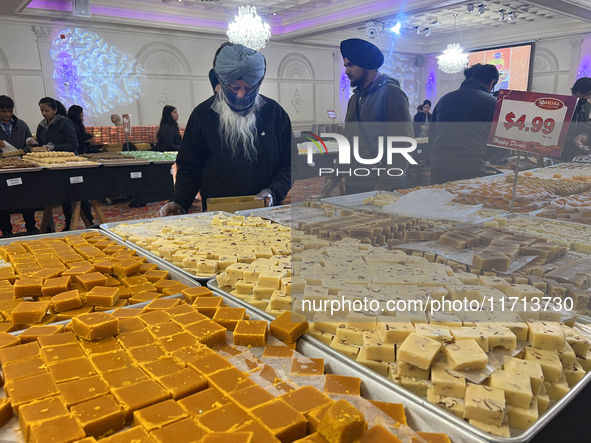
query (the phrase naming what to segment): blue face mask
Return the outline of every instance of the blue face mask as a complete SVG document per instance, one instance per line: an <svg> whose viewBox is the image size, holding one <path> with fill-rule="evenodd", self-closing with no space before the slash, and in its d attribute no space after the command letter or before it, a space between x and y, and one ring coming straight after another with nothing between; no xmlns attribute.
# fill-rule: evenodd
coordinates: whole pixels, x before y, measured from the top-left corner
<svg viewBox="0 0 591 443"><path fill-rule="evenodd" d="M236 94L222 82L220 82L222 97L223 95L224 100L233 112L243 116L247 114L255 103L262 80L262 78L258 84L253 87L243 98L238 98Z"/></svg>

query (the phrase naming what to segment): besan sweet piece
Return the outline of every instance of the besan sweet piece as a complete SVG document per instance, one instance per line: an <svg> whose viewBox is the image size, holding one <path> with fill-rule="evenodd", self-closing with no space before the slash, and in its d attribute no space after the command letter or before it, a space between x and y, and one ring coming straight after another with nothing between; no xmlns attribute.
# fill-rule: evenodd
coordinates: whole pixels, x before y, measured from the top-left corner
<svg viewBox="0 0 591 443"><path fill-rule="evenodd" d="M503 390L497 389L491 387L472 384L468 384L466 391L464 409L464 418L477 420L495 426L501 426L505 414L505 396Z"/></svg>
<svg viewBox="0 0 591 443"><path fill-rule="evenodd" d="M38 302L22 302L12 311L11 315L13 324L35 324L41 322L48 310L51 303L47 301L42 301Z"/></svg>
<svg viewBox="0 0 591 443"><path fill-rule="evenodd" d="M272 334L279 339L287 343L293 343L308 330L308 323L305 316L289 311L285 311L270 323L270 329Z"/></svg>
<svg viewBox="0 0 591 443"><path fill-rule="evenodd" d="M565 346L565 335L559 323L540 321L536 322L528 322L529 331L528 338L532 347L539 349L561 351Z"/></svg>
<svg viewBox="0 0 591 443"><path fill-rule="evenodd" d="M95 312L74 317L73 322L73 332L82 338L89 341L99 340L108 337L116 335L119 333L119 319L110 314L102 312Z"/></svg>
<svg viewBox="0 0 591 443"><path fill-rule="evenodd" d="M453 370L478 370L486 368L488 361L488 357L475 340L471 339L466 340L461 340L454 343L444 345L444 354L449 367Z"/></svg>
<svg viewBox="0 0 591 443"><path fill-rule="evenodd" d="M428 369L440 350L442 346L441 342L417 334L413 332L407 337L398 350L398 359L414 365L422 369Z"/></svg>
<svg viewBox="0 0 591 443"><path fill-rule="evenodd" d="M58 313L81 307L83 303L78 290L71 290L56 295L51 298L51 302L54 310Z"/></svg>
<svg viewBox="0 0 591 443"><path fill-rule="evenodd" d="M257 347L262 347L266 345L268 333L268 325L267 321L239 320L236 325L233 336L235 345Z"/></svg>
<svg viewBox="0 0 591 443"><path fill-rule="evenodd" d="M454 374L447 370L435 364L431 369L431 373L432 389L434 394L445 397L451 397L463 399L465 397L466 383L465 378Z"/></svg>
<svg viewBox="0 0 591 443"><path fill-rule="evenodd" d="M363 414L356 408L346 400L340 400L333 403L328 409L324 417L318 425L318 431L329 443L347 443L361 438L367 429L368 425Z"/></svg>
<svg viewBox="0 0 591 443"><path fill-rule="evenodd" d="M116 287L94 286L90 291L85 294L85 301L87 305L97 306L112 307L119 299L119 289Z"/></svg>
<svg viewBox="0 0 591 443"><path fill-rule="evenodd" d="M505 397L507 405L515 406L521 408L527 409L533 397L529 376L523 374L519 374L498 369L492 373L489 379L489 383L490 387L500 389L505 392Z"/></svg>

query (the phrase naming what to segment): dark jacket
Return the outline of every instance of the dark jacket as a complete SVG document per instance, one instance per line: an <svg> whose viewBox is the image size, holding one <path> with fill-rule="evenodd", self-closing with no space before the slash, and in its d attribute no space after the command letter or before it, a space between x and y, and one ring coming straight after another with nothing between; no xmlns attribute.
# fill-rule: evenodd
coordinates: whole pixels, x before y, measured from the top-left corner
<svg viewBox="0 0 591 443"><path fill-rule="evenodd" d="M422 130L420 126L427 122L427 115L423 112L418 112L414 117L414 121L413 125L415 137L419 137ZM432 115L430 112L428 115L428 122L430 123L432 119Z"/></svg>
<svg viewBox="0 0 591 443"><path fill-rule="evenodd" d="M575 144L575 138L584 133L588 133L589 129L588 122L590 117L589 112L589 102L583 99L579 99L571 120L565 142L560 159L564 161L570 162L575 156L582 155L581 151Z"/></svg>
<svg viewBox="0 0 591 443"><path fill-rule="evenodd" d="M31 132L27 124L13 115L12 119L13 127L9 138L0 125L0 140L7 142L13 146L17 149L26 149L28 152L28 148L26 145L26 139L32 136Z"/></svg>
<svg viewBox="0 0 591 443"><path fill-rule="evenodd" d="M297 157L297 150L289 116L276 101L260 95L267 102L257 113L257 137L255 142L258 152L257 158L250 165L242 155L233 157L230 148L224 145L218 131L219 123L218 114L211 109L215 96L198 105L193 111L188 122L176 162L178 167L174 193L171 200L176 202L186 210L190 207L199 190L205 206L207 198L235 196L255 195L267 187L271 192L275 204L279 204L285 197L292 185L296 175L292 165Z"/></svg>
<svg viewBox="0 0 591 443"><path fill-rule="evenodd" d="M78 123L72 121L76 132L76 136L78 141L78 154L88 153L90 145L89 140L93 139L93 135L86 133L85 127L82 123L76 124Z"/></svg>
<svg viewBox="0 0 591 443"><path fill-rule="evenodd" d="M414 135L408 100L398 81L386 75L382 74L376 78L375 82L363 91L355 89L354 94L349 100L345 122L344 136L349 140L353 151L353 136L359 137L359 150L361 158L366 159L376 158L378 151L378 137L384 137L384 152L382 164L378 167L391 168L398 168L406 170L408 163L400 154L393 155L393 162L390 166L386 164L386 136L403 136L413 138ZM379 189L388 190L396 183L398 177L391 177L384 173L378 177L374 172L366 177L349 176L345 174L345 182L350 186L358 186L362 187L373 186ZM372 168L372 166L357 163L351 154L351 165L340 165L339 169Z"/></svg>
<svg viewBox="0 0 591 443"><path fill-rule="evenodd" d="M496 100L481 82L474 80L465 80L458 90L448 93L440 99L435 108L429 130L429 140L432 146L431 169L458 170L480 172L485 171L485 160L487 153L487 141L496 104Z"/></svg>
<svg viewBox="0 0 591 443"><path fill-rule="evenodd" d="M164 124L160 126L157 136L158 143L157 150L162 152L167 151L178 151L180 147L182 139L179 131L177 126L176 128L169 124Z"/></svg>
<svg viewBox="0 0 591 443"><path fill-rule="evenodd" d="M50 142L54 144L54 151L67 151L77 153L78 141L74 124L68 118L58 114L48 127L47 122L44 118L39 124L36 133L38 145L42 146Z"/></svg>

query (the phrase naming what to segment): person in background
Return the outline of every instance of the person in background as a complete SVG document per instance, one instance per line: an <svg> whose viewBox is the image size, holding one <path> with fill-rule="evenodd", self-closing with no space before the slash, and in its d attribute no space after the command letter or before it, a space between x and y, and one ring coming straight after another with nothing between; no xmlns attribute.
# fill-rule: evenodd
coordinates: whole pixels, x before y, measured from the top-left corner
<svg viewBox="0 0 591 443"><path fill-rule="evenodd" d="M281 203L293 184L296 172L291 170L296 163L297 150L289 116L277 102L258 93L266 72L266 60L261 53L238 44L224 43L218 50L214 59L214 71L220 83L220 91L196 107L190 117L177 159L178 170L176 178L175 191L170 201L160 209L160 216L174 215L187 212L198 192L201 193L204 209L208 198L252 195L256 194L255 200L264 200L266 207Z"/></svg>
<svg viewBox="0 0 591 443"><path fill-rule="evenodd" d="M418 106L417 109L417 114L419 114L423 112L423 106L422 104ZM416 115L415 116L416 118Z"/></svg>
<svg viewBox="0 0 591 443"><path fill-rule="evenodd" d="M213 69L210 69L209 73L208 74L209 78L214 94L217 94L221 88L219 81Z"/></svg>
<svg viewBox="0 0 591 443"><path fill-rule="evenodd" d="M67 151L77 154L78 146L78 141L74 124L71 120L63 115L66 114L64 106L53 98L45 97L38 102L43 119L38 125L36 134L38 145L47 147L48 151ZM73 210L71 202L65 202L62 205L66 225L64 231L70 230L70 224ZM89 206L85 208L82 204L87 202L81 202L81 208L92 225L93 217Z"/></svg>
<svg viewBox="0 0 591 443"><path fill-rule="evenodd" d="M120 116L116 114L112 114L110 118L111 118L111 122L116 126L123 126L123 122Z"/></svg>
<svg viewBox="0 0 591 443"><path fill-rule="evenodd" d="M430 113L431 105L431 100L425 100L422 105L421 113L417 113L414 118L414 123L413 125L414 129L415 137L427 137L428 133L429 125L432 118L432 114Z"/></svg>
<svg viewBox="0 0 591 443"><path fill-rule="evenodd" d="M463 82L458 90L449 93L441 98L435 108L429 132L429 140L432 145L431 166L431 184L441 184L451 181L471 178L482 176L486 168L487 141L497 100L490 94L500 77L497 68L492 65L483 65L476 70L470 79Z"/></svg>
<svg viewBox="0 0 591 443"><path fill-rule="evenodd" d="M564 147L560 159L563 161L570 161L577 156L589 154L589 149L586 145L586 138L584 143L582 142L583 138L581 135L588 132L588 122L591 115L591 103L588 101L591 100L591 78L587 77L582 77L575 82L571 89L571 94L579 99L572 117Z"/></svg>
<svg viewBox="0 0 591 443"><path fill-rule="evenodd" d="M157 145L157 150L161 152L170 151L178 151L180 147L182 139L178 124L179 115L177 109L172 106L166 105L163 109L159 129L157 135L158 144Z"/></svg>
<svg viewBox="0 0 591 443"><path fill-rule="evenodd" d="M477 63L473 65L464 70L463 74L464 74L465 79L468 80L472 78L472 76L476 70L482 66L484 66L480 63Z"/></svg>
<svg viewBox="0 0 591 443"><path fill-rule="evenodd" d="M7 143L17 149L21 149L26 152L30 150L29 145L35 145L36 143L27 124L14 115L14 101L9 97L5 95L0 95L0 149L4 149ZM39 233L36 227L35 210L27 210L22 212L27 233L32 234ZM0 228L3 236L8 236L12 234L12 226L9 212L5 214L0 214Z"/></svg>
<svg viewBox="0 0 591 443"><path fill-rule="evenodd" d="M68 110L67 117L71 120L74 125L78 142L78 154L83 154L89 152L90 145L90 141L94 137L90 134L86 133L86 129L84 125L84 117L83 108L77 105L72 105Z"/></svg>
<svg viewBox="0 0 591 443"><path fill-rule="evenodd" d="M344 135L352 144L354 137L358 137L360 157L364 159L377 158L379 137L402 136L413 138L414 135L408 100L398 81L384 74L379 74L378 69L384 64L384 55L378 47L364 40L353 38L341 42L340 48L346 74L355 88L353 96L349 99L345 121ZM352 194L378 190L391 190L401 185L405 178L405 173L400 177L392 177L386 174L379 175L375 173L364 177L345 175L346 194ZM327 198L342 179L332 174L324 185L321 196ZM393 164L388 168L399 168L405 172L409 163L401 155L393 156ZM351 164L346 166L347 169L372 168L352 159ZM379 162L373 167L379 166Z"/></svg>

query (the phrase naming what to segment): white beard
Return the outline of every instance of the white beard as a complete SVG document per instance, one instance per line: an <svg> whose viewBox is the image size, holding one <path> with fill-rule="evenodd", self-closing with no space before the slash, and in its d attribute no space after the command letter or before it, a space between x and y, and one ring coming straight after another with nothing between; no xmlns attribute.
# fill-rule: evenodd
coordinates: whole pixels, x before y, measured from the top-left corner
<svg viewBox="0 0 591 443"><path fill-rule="evenodd" d="M242 116L234 112L226 103L223 99L216 101L215 110L219 115L219 133L225 145L231 148L233 157L240 155L244 156L249 164L256 160L258 152L255 144L257 132L256 123L256 113L257 105L261 99L258 95L255 102L248 115ZM222 94L222 90L218 94Z"/></svg>

